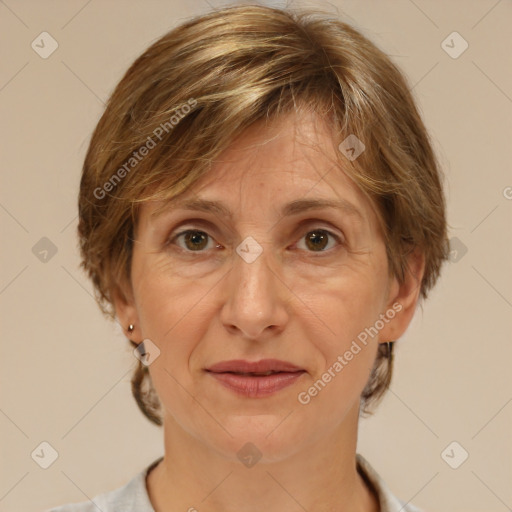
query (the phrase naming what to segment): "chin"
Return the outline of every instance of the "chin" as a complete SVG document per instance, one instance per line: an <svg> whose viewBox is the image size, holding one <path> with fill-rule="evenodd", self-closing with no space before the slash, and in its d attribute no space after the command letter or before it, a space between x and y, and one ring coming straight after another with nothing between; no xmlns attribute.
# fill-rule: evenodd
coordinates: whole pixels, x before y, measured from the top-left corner
<svg viewBox="0 0 512 512"><path fill-rule="evenodd" d="M224 458L250 466L257 463L275 463L286 459L298 452L301 448L307 444L307 431L304 426L288 423L289 418L283 421L286 415L277 415L236 416L222 423L231 436L224 432L210 440L210 444Z"/></svg>

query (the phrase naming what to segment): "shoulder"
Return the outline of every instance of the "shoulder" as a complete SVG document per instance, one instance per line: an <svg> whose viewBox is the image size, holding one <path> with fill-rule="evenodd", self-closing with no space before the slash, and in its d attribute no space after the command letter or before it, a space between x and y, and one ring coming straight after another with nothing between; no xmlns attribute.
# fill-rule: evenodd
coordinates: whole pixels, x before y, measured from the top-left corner
<svg viewBox="0 0 512 512"><path fill-rule="evenodd" d="M125 485L114 490L97 495L90 500L77 503L69 503L43 511L46 512L98 512L99 509L103 512L155 512L149 499L146 484L146 477L149 471L159 463L162 458L159 458L135 476Z"/></svg>
<svg viewBox="0 0 512 512"><path fill-rule="evenodd" d="M378 498L381 512L424 512L423 510L411 504L401 500L393 494L383 479L363 456L359 454L356 454L356 459L358 471L366 481L374 490Z"/></svg>

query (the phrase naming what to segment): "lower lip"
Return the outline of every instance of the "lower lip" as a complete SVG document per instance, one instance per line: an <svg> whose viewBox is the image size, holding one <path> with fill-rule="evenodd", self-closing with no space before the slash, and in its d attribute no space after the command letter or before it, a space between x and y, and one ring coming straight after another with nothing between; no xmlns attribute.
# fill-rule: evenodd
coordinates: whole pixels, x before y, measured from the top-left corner
<svg viewBox="0 0 512 512"><path fill-rule="evenodd" d="M282 372L264 376L254 376L229 373L220 373L208 372L223 385L234 392L247 397L255 398L268 396L295 383L302 375L306 371L299 371L295 372Z"/></svg>

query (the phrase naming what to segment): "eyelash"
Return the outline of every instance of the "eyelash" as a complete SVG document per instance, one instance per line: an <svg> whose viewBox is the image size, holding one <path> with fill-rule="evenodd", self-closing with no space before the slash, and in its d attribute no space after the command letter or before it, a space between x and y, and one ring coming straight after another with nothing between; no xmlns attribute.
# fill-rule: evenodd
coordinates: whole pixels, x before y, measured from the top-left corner
<svg viewBox="0 0 512 512"><path fill-rule="evenodd" d="M165 245L170 245L174 243L178 238L184 235L191 233L201 233L207 236L209 239L214 240L212 236L207 232L202 229L187 229L170 236ZM338 235L327 229L323 228L314 228L310 229L303 234L300 239L301 240L307 235L314 232L319 232L325 234L333 238L337 241L340 246L344 245L342 238ZM191 254L197 253L199 254L208 252L205 250L201 250L195 251L189 250L179 246L177 246L179 250L183 251L184 253ZM312 253L323 254L328 253L336 249L331 247L331 249L316 251L306 251Z"/></svg>

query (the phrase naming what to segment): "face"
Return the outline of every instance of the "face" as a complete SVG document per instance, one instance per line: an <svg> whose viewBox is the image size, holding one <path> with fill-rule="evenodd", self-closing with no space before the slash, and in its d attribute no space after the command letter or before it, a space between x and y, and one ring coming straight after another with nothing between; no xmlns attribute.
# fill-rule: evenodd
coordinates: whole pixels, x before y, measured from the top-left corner
<svg viewBox="0 0 512 512"><path fill-rule="evenodd" d="M385 247L371 204L335 163L337 156L330 132L314 114L297 118L293 115L282 118L264 130L258 123L239 136L211 168L211 172L158 215L153 215L162 203L147 203L141 208L133 252L131 288L115 307L124 324L135 323L139 339L149 339L161 352L148 369L165 412L164 427L172 436L192 436L226 457L235 459L237 451L248 441L256 445L268 460L278 460L302 449L325 436L342 435L349 413L358 411L360 395L368 379L380 341L396 340L410 319L408 313L417 296L389 276ZM229 366L210 371L218 363L235 360L253 362L271 359L294 365L272 376L236 375L227 370L253 372L264 367ZM223 208L197 209L200 200L218 203ZM311 207L313 200L337 203L337 207L321 206ZM182 202L196 200L195 209L186 209ZM373 337L367 333L372 326L379 331Z"/></svg>

